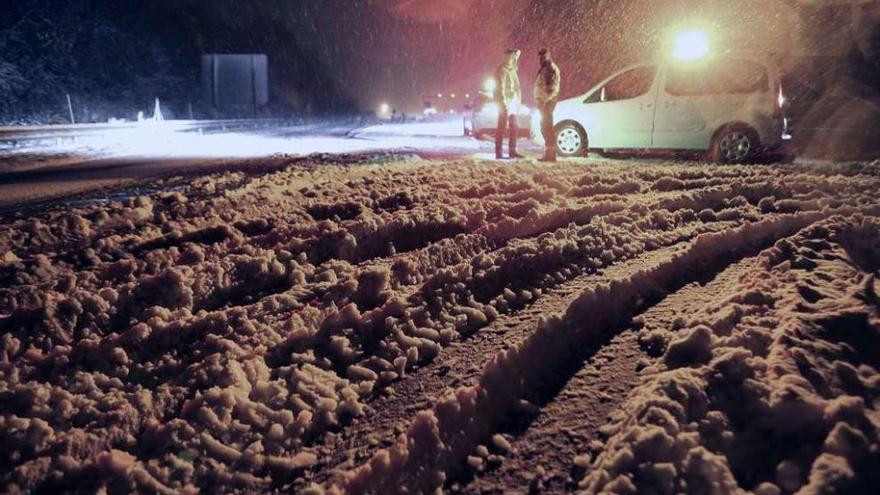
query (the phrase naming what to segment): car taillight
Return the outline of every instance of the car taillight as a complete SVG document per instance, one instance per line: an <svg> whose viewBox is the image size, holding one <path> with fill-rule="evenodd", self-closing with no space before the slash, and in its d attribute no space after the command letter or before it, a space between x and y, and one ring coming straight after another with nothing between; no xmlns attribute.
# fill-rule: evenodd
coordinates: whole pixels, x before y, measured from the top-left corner
<svg viewBox="0 0 880 495"><path fill-rule="evenodd" d="M782 85L780 83L778 90L775 109L774 116L779 117L783 117L784 111L787 101Z"/></svg>

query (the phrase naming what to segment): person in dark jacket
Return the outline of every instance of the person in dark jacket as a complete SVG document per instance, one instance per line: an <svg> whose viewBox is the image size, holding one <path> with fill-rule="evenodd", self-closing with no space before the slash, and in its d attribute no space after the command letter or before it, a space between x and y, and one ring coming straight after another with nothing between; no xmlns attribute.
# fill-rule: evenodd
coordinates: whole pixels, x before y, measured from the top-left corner
<svg viewBox="0 0 880 495"><path fill-rule="evenodd" d="M519 49L511 49L506 52L503 61L496 73L496 81L495 100L499 107L499 115L495 143L497 160L503 158L502 151L505 134L509 131L509 158L524 158L516 151L518 133L518 129L516 120L522 101L521 87L518 75L518 63L521 53Z"/></svg>
<svg viewBox="0 0 880 495"><path fill-rule="evenodd" d="M554 128L554 118L553 114L558 101L561 81L560 71L557 65L553 62L550 50L543 47L539 52L540 67L534 89L534 96L537 106L541 113L541 131L545 144L545 153L540 161L556 162L556 142Z"/></svg>

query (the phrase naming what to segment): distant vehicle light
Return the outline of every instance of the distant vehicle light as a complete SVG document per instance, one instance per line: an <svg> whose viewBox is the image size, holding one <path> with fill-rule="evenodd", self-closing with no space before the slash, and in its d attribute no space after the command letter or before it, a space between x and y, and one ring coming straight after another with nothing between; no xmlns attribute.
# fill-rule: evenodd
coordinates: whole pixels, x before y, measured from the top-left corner
<svg viewBox="0 0 880 495"><path fill-rule="evenodd" d="M379 109L381 114L385 114L389 113L390 109L390 107L388 103L383 103L380 105L380 109Z"/></svg>
<svg viewBox="0 0 880 495"><path fill-rule="evenodd" d="M485 80L484 85L484 90L489 93L494 93L495 90L497 86L496 79L495 81L494 77L490 77Z"/></svg>
<svg viewBox="0 0 880 495"><path fill-rule="evenodd" d="M441 99L443 98L443 94L442 93L438 93L437 97L439 98L437 99Z"/></svg>
<svg viewBox="0 0 880 495"><path fill-rule="evenodd" d="M450 98L456 99L454 98L456 98L456 94L454 93L453 92L450 96Z"/></svg>
<svg viewBox="0 0 880 495"><path fill-rule="evenodd" d="M788 100L784 92L782 84L780 84L778 88L773 116L777 118L785 116L787 107Z"/></svg>
<svg viewBox="0 0 880 495"><path fill-rule="evenodd" d="M672 55L675 59L683 61L695 61L706 57L710 52L710 44L708 35L703 30L687 30L676 35L673 42L673 48Z"/></svg>

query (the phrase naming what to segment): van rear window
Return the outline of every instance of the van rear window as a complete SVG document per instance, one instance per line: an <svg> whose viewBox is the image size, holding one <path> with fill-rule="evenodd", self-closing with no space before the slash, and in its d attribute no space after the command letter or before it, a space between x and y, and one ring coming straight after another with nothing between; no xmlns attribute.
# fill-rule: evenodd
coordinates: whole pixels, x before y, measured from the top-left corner
<svg viewBox="0 0 880 495"><path fill-rule="evenodd" d="M746 60L738 59L724 59L711 64L701 64L693 66L669 65L665 91L670 95L679 96L709 95L726 94L747 94L761 92L767 92L769 88L769 80L766 68L760 64Z"/></svg>

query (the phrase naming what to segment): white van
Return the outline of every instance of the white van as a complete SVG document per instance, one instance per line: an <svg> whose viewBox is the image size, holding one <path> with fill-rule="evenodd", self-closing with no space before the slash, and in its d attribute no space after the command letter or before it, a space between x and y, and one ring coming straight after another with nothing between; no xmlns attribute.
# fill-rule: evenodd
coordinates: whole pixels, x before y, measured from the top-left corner
<svg viewBox="0 0 880 495"><path fill-rule="evenodd" d="M763 151L779 147L787 133L787 121L784 117L786 102L780 81L780 72L769 56L751 53L726 53L691 62L673 60L632 65L616 73L582 96L562 101L558 104L554 117L557 147L560 156L576 156L585 154L590 149L611 150L615 149L678 150L709 151L712 158L725 163L745 162L755 158Z"/></svg>

